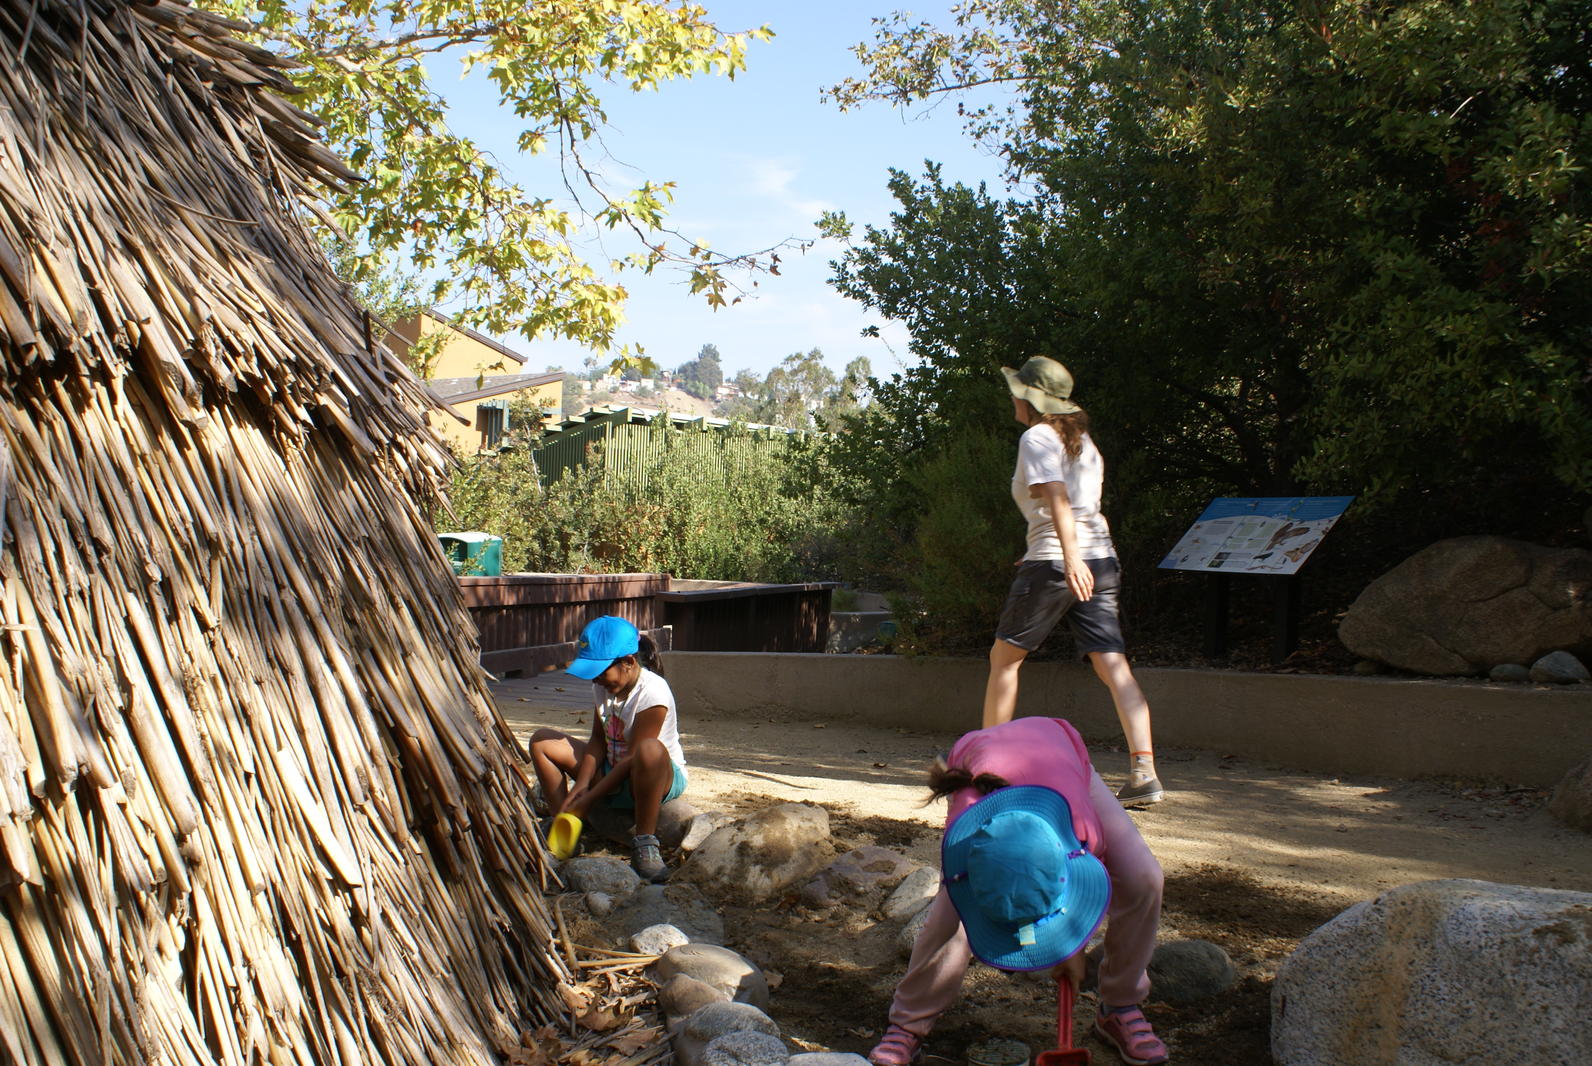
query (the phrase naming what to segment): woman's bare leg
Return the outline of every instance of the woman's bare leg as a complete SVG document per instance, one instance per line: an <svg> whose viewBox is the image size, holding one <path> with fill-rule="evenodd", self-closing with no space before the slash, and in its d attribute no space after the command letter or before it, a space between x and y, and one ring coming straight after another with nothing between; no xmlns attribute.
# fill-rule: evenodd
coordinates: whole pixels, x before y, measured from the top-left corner
<svg viewBox="0 0 1592 1066"><path fill-rule="evenodd" d="M1127 788L1131 790L1157 778L1154 762L1151 718L1147 700L1132 673L1126 656L1119 652L1090 652L1089 658L1098 677L1109 689L1130 754L1130 778Z"/></svg>
<svg viewBox="0 0 1592 1066"><path fill-rule="evenodd" d="M982 728L988 728L1011 720L1015 712L1019 688L1019 671L1029 652L1004 640L995 639L989 654L990 668L983 707Z"/></svg>

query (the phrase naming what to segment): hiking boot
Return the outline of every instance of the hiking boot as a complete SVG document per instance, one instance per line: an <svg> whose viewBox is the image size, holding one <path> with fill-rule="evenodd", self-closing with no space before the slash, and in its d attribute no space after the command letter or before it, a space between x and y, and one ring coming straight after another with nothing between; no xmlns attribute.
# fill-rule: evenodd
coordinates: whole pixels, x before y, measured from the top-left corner
<svg viewBox="0 0 1592 1066"><path fill-rule="evenodd" d="M1133 1066L1154 1066L1168 1061L1168 1048L1154 1033L1151 1026L1137 1005L1125 1010L1107 1013L1103 1007L1096 1019L1093 1031L1097 1037L1113 1046L1123 1061Z"/></svg>
<svg viewBox="0 0 1592 1066"><path fill-rule="evenodd" d="M654 835L637 835L632 838L632 866L637 875L644 881L657 883L665 879L669 872L663 860L658 838Z"/></svg>
<svg viewBox="0 0 1592 1066"><path fill-rule="evenodd" d="M1165 792L1157 777L1151 776L1134 783L1131 781L1116 793L1117 798L1124 807L1141 807L1161 802L1165 797Z"/></svg>
<svg viewBox="0 0 1592 1066"><path fill-rule="evenodd" d="M875 1066L910 1066L921 1058L921 1039L898 1025L891 1024L887 1029L879 1044L868 1054L867 1060Z"/></svg>

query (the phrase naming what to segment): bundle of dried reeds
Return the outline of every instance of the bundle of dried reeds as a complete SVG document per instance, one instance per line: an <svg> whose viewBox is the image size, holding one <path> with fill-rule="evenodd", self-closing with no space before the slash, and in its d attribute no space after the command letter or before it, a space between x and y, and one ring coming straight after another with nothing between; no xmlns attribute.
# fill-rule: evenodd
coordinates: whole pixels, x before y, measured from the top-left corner
<svg viewBox="0 0 1592 1066"><path fill-rule="evenodd" d="M543 1025L569 1049L573 1032L635 1033L636 1026L583 1027L569 1001L570 974L542 899L548 876L514 743L484 688L473 630L420 507L433 501L444 457L423 421L424 389L385 350L372 350L363 323L294 215L323 184L353 178L316 140L313 124L276 94L288 87L272 57L233 38L229 24L169 0L0 0L0 434L4 535L0 582L0 1060L28 1062L463 1063L525 1059Z"/></svg>

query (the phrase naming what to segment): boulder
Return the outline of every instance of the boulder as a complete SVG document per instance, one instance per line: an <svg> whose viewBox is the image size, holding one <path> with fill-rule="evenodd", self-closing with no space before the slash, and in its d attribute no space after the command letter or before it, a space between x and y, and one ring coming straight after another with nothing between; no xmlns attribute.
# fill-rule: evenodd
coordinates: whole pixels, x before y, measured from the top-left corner
<svg viewBox="0 0 1592 1066"><path fill-rule="evenodd" d="M709 1003L730 1001L730 996L723 991L684 973L676 973L671 977L661 982L658 995L659 1006L671 1020L683 1019Z"/></svg>
<svg viewBox="0 0 1592 1066"><path fill-rule="evenodd" d="M685 837L690 826L700 813L696 807L682 797L678 797L661 805L656 828L656 833L663 848L670 850L678 849Z"/></svg>
<svg viewBox="0 0 1592 1066"><path fill-rule="evenodd" d="M1159 945L1154 952L1148 968L1152 999L1178 1006L1194 1004L1226 991L1237 979L1237 971L1226 952L1214 943L1201 940L1178 940Z"/></svg>
<svg viewBox="0 0 1592 1066"><path fill-rule="evenodd" d="M674 948L690 943L690 938L681 930L671 924L659 924L644 928L630 938L630 946L633 951L642 954L662 955Z"/></svg>
<svg viewBox="0 0 1592 1066"><path fill-rule="evenodd" d="M1553 790L1548 806L1550 813L1566 825L1592 834L1592 754L1569 771Z"/></svg>
<svg viewBox="0 0 1592 1066"><path fill-rule="evenodd" d="M718 829L705 840L675 874L674 880L711 886L746 902L766 901L814 874L828 860L829 816L823 808L805 804L787 803L769 807L743 820Z"/></svg>
<svg viewBox="0 0 1592 1066"><path fill-rule="evenodd" d="M1592 894L1467 880L1412 883L1352 907L1306 937L1279 970L1272 991L1272 1055L1278 1066L1431 1066L1535 1066L1592 1062L1592 915Z"/></svg>
<svg viewBox="0 0 1592 1066"><path fill-rule="evenodd" d="M1531 680L1531 673L1530 668L1521 664L1507 663L1494 666L1488 673L1489 680L1496 682L1509 683L1523 683Z"/></svg>
<svg viewBox="0 0 1592 1066"><path fill-rule="evenodd" d="M676 1027L672 1037L672 1043L679 1066L706 1066L705 1054L708 1044L730 1032L752 1032L779 1039L779 1027L764 1012L749 1004L723 1002L704 1005L695 1011Z"/></svg>
<svg viewBox="0 0 1592 1066"><path fill-rule="evenodd" d="M1412 556L1366 586L1340 623L1339 638L1354 654L1409 671L1436 676L1480 674L1497 664L1532 662L1555 649L1592 654L1592 553L1582 549L1555 549L1495 536L1469 536L1437 542Z"/></svg>
<svg viewBox="0 0 1592 1066"><path fill-rule="evenodd" d="M1573 655L1564 651L1555 651L1543 656L1534 662L1529 671L1530 680L1538 682L1558 684L1572 684L1585 681L1592 677L1585 665Z"/></svg>
<svg viewBox="0 0 1592 1066"><path fill-rule="evenodd" d="M916 865L894 850L874 845L865 845L840 856L801 887L801 895L807 902L819 905L846 904L871 906L870 900L876 900L887 889L901 881Z"/></svg>
<svg viewBox="0 0 1592 1066"><path fill-rule="evenodd" d="M732 823L734 819L728 813L720 811L700 812L690 823L678 849L684 852L693 852L716 830Z"/></svg>
<svg viewBox="0 0 1592 1066"><path fill-rule="evenodd" d="M749 1031L736 1031L717 1037L706 1046L703 1053L703 1066L784 1066L790 1055L780 1038L765 1033Z"/></svg>
<svg viewBox="0 0 1592 1066"><path fill-rule="evenodd" d="M864 1056L853 1053L829 1052L806 1052L790 1056L787 1066L868 1066L868 1061Z"/></svg>
<svg viewBox="0 0 1592 1066"><path fill-rule="evenodd" d="M682 974L717 990L730 1000L748 1003L765 1011L770 1005L769 989L765 976L757 966L732 950L711 944L693 943L676 947L663 955L653 967L653 978L656 983L663 984Z"/></svg>
<svg viewBox="0 0 1592 1066"><path fill-rule="evenodd" d="M625 898L641 886L642 881L627 862L610 856L578 856L565 862L560 869L560 875L572 890L589 893L602 893L617 899Z"/></svg>
<svg viewBox="0 0 1592 1066"><path fill-rule="evenodd" d="M628 943L631 937L647 927L662 924L672 925L684 933L695 943L717 944L724 939L723 921L714 907L694 885L670 883L666 885L644 885L616 906L604 924L616 943Z"/></svg>
<svg viewBox="0 0 1592 1066"><path fill-rule="evenodd" d="M910 959L916 940L923 927L927 922L931 907L925 905L911 919L907 921L897 935L896 941L898 952L903 959Z"/></svg>
<svg viewBox="0 0 1592 1066"><path fill-rule="evenodd" d="M881 916L887 919L902 919L916 914L930 903L938 893L941 879L941 872L938 867L918 867L904 878L880 907Z"/></svg>

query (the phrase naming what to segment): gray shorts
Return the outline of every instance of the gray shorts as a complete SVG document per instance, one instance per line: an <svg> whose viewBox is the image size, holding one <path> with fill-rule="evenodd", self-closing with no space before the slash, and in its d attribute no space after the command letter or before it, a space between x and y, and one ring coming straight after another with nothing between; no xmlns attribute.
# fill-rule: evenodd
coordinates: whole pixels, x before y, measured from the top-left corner
<svg viewBox="0 0 1592 1066"><path fill-rule="evenodd" d="M1089 601L1079 602L1067 584L1064 564L1059 560L1034 560L1021 563L1001 613L995 638L1031 652L1040 646L1064 616L1073 632L1077 652L1081 657L1092 652L1125 652L1118 612L1120 572L1116 558L1084 560L1094 575L1094 591Z"/></svg>

